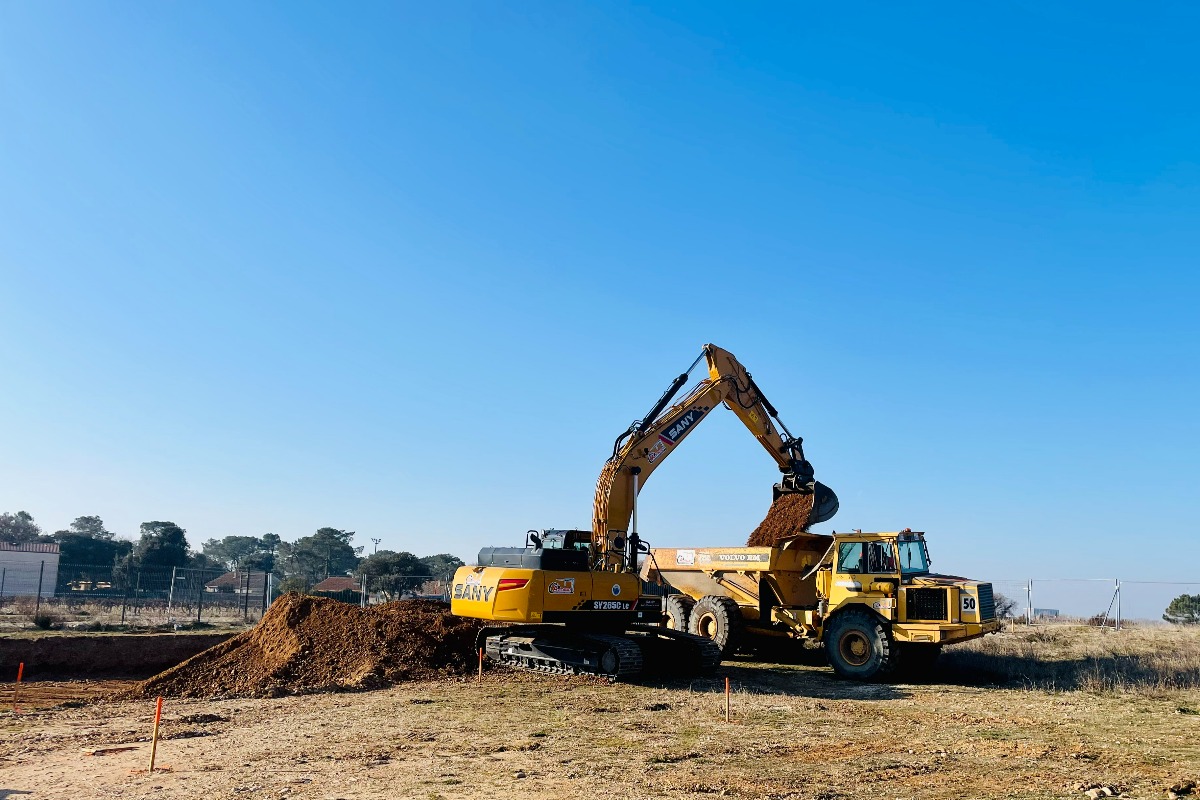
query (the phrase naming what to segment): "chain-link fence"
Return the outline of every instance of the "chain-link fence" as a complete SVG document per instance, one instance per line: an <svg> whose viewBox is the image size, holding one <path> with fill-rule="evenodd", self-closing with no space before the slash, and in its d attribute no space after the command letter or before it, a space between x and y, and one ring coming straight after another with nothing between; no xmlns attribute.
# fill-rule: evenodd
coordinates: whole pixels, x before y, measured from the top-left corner
<svg viewBox="0 0 1200 800"><path fill-rule="evenodd" d="M422 599L449 602L453 574L431 575L388 574L359 576L353 578L353 594L346 592L344 596L332 595L349 602L356 602L363 606L376 605L402 599ZM313 591L322 594L329 594L324 592L319 592L320 584Z"/></svg>
<svg viewBox="0 0 1200 800"><path fill-rule="evenodd" d="M240 625L258 621L276 592L272 575L260 571L92 565L60 564L52 560L28 563L0 563L0 629L28 628L94 630L127 627L167 627L175 629L216 625Z"/></svg>
<svg viewBox="0 0 1200 800"><path fill-rule="evenodd" d="M297 589L366 607L409 597L448 601L452 574L337 576L318 581L282 581L279 576L264 571L64 564L50 559L0 564L0 631L27 628L98 630L126 628L182 628L241 625L256 623L282 588ZM1116 628L1132 621L1160 621L1171 600L1183 594L1200 595L1200 582L1147 581L1112 578L1028 578L992 580L994 591L1010 602L998 601L997 610L1010 620L1027 624L1061 621L1083 621Z"/></svg>

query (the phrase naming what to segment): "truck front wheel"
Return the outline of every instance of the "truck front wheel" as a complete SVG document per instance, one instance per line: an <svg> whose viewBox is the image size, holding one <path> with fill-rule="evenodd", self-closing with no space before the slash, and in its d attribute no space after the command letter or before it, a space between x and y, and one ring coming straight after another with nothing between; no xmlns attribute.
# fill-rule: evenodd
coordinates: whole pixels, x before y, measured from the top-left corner
<svg viewBox="0 0 1200 800"><path fill-rule="evenodd" d="M831 622L824 638L827 655L831 665L841 677L865 681L884 677L890 673L894 666L894 644L887 629L877 618L866 612L850 610L837 615Z"/></svg>
<svg viewBox="0 0 1200 800"><path fill-rule="evenodd" d="M672 595L667 597L665 602L666 624L668 628L684 632L688 631L689 616L695 604L693 599L685 595Z"/></svg>
<svg viewBox="0 0 1200 800"><path fill-rule="evenodd" d="M705 596L692 609L688 625L688 632L710 639L720 647L724 656L730 656L736 651L741 642L743 630L743 619L737 603L729 597Z"/></svg>

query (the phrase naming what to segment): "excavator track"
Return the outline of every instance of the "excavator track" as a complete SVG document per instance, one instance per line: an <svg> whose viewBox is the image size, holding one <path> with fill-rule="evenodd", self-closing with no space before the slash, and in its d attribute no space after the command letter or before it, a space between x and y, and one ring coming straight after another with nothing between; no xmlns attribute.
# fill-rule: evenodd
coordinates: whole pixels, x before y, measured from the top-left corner
<svg viewBox="0 0 1200 800"><path fill-rule="evenodd" d="M681 631L658 626L643 625L633 628L645 637L641 640L646 663L645 671L660 674L680 672L680 664L684 665L684 674L710 675L719 667L723 656L721 648L710 639Z"/></svg>
<svg viewBox="0 0 1200 800"><path fill-rule="evenodd" d="M491 661L508 667L547 674L567 675L590 674L617 680L630 680L648 674L710 674L720 664L721 650L705 638L653 626L637 626L629 632L620 634L572 631L556 625L527 625L521 626L483 628L477 641Z"/></svg>

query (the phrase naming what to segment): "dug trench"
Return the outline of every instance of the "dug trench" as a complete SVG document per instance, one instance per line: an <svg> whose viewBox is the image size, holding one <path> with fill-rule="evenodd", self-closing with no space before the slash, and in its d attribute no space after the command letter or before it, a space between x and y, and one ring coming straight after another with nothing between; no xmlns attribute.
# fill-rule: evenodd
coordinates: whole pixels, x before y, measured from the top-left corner
<svg viewBox="0 0 1200 800"><path fill-rule="evenodd" d="M22 636L0 637L0 675L7 676L15 675L20 664L24 664L23 674L26 680L107 679L120 678L133 679L151 676L228 639L233 633L60 633L56 632L37 636Z"/></svg>

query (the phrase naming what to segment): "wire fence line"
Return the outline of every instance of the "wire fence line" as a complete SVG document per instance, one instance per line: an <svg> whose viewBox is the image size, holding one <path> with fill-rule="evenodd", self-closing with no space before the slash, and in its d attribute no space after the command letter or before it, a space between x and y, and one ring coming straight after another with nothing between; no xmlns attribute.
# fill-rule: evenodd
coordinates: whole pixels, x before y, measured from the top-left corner
<svg viewBox="0 0 1200 800"><path fill-rule="evenodd" d="M0 630L26 628L96 630L131 628L166 628L174 630L220 626L241 627L258 621L276 597L286 590L297 590L365 606L414 597L445 599L449 595L450 575L406 575L332 576L324 578L287 580L270 571L237 569L207 569L59 563L55 558L20 561L0 561Z"/></svg>
<svg viewBox="0 0 1200 800"><path fill-rule="evenodd" d="M452 575L423 574L346 575L303 581L259 570L231 570L58 563L57 559L42 558L0 562L0 628L57 627L92 629L169 626L174 629L215 625L239 626L256 622L285 588L338 599L364 607L406 598L448 599ZM995 592L1012 601L1007 617L1031 624L1040 621L1079 619L1116 628L1131 620L1160 620L1171 600L1183 594L1200 595L1200 582L1106 578L1036 578L991 580Z"/></svg>
<svg viewBox="0 0 1200 800"><path fill-rule="evenodd" d="M1024 578L991 580L995 592L1013 601L1014 606L1008 616L1029 624L1057 619L1080 619L1090 621L1094 624L1119 628L1124 621L1160 621L1172 599L1184 594L1200 595L1200 582L1106 578Z"/></svg>
<svg viewBox="0 0 1200 800"><path fill-rule="evenodd" d="M259 619L272 598L272 575L259 571L162 567L139 567L124 565L61 564L51 559L32 563L0 563L0 628L23 627L101 629L125 626L150 627L169 625L175 628L221 624L242 624Z"/></svg>

